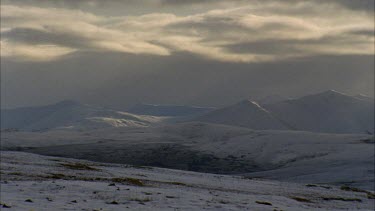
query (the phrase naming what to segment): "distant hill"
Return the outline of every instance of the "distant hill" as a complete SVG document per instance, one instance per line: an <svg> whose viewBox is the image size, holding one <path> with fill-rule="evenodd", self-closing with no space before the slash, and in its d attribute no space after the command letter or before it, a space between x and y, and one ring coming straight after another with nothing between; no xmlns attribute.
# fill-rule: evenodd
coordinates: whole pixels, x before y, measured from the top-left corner
<svg viewBox="0 0 375 211"><path fill-rule="evenodd" d="M286 130L286 129L316 132L337 133L351 133L374 134L374 99L361 95L355 96L351 96L332 90L320 93L306 96L296 99L291 99L268 104L266 103L261 106L255 102L246 100L234 105L213 111L194 119L194 121L208 122L245 127L255 129L275 129Z"/></svg>
<svg viewBox="0 0 375 211"><path fill-rule="evenodd" d="M271 129L275 129L282 130L291 129L285 124L281 121L276 118L268 111L255 102L249 100L245 100L234 105L213 111L197 118L193 121L210 122L210 123L223 124L237 126L250 128L260 130Z"/></svg>
<svg viewBox="0 0 375 211"><path fill-rule="evenodd" d="M160 116L189 116L200 115L213 110L216 108L208 107L197 107L193 106L171 105L163 105L143 104L137 104L128 110L128 112L135 114L145 115Z"/></svg>
<svg viewBox="0 0 375 211"><path fill-rule="evenodd" d="M136 115L128 113L93 106L71 101L63 101L58 103L46 106L18 108L14 109L7 109L1 110L1 125L2 129L9 128L15 128L25 130L44 130L56 128L95 128L110 127L147 126L154 122L160 121L160 118L156 117Z"/></svg>
<svg viewBox="0 0 375 211"><path fill-rule="evenodd" d="M271 95L255 100L257 102L261 105L263 105L275 103L284 101L288 99L288 98L275 94L276 95Z"/></svg>
<svg viewBox="0 0 375 211"><path fill-rule="evenodd" d="M303 130L317 132L342 133L363 133L374 134L374 102L366 98L366 100L356 97L351 96L331 90L328 91L312 95L305 96L300 98L267 105L265 107L276 116L286 122L293 127L299 130Z"/></svg>
<svg viewBox="0 0 375 211"><path fill-rule="evenodd" d="M374 99L363 95L350 96L333 90L294 99L283 100L279 97L268 98L262 104L249 100L245 100L230 106L218 109L204 107L165 105L139 104L125 112L84 104L72 101L63 101L52 105L1 110L1 129L36 130L45 130L58 128L85 129L112 127L140 127L152 125L162 122L167 123L193 121L205 122L243 127L259 130L294 130L327 133L349 133L374 134Z"/></svg>

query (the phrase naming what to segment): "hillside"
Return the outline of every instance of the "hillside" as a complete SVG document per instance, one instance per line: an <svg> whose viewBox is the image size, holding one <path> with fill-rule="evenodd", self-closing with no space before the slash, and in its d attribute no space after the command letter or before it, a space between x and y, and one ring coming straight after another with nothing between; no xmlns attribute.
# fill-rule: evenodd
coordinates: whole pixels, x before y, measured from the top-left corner
<svg viewBox="0 0 375 211"><path fill-rule="evenodd" d="M206 113L215 109L216 108L208 107L197 107L193 106L171 105L164 105L144 104L138 104L127 110L127 111L134 114L144 115L161 116L189 116L200 115Z"/></svg>
<svg viewBox="0 0 375 211"><path fill-rule="evenodd" d="M331 90L328 91L295 99L285 101L267 105L265 107L277 117L290 125L297 130L311 131L316 132L341 133L361 133L374 134L374 101L371 101L370 98L358 97L354 97Z"/></svg>
<svg viewBox="0 0 375 211"><path fill-rule="evenodd" d="M370 210L374 209L374 193L345 186L341 187L324 186L316 184L298 184L264 180L246 179L236 176L216 175L174 170L146 167L89 162L89 161L43 156L27 153L1 151L2 166L1 191L1 209L18 210L51 210L51 206L55 210L186 210L253 210L257 211L280 210Z"/></svg>
<svg viewBox="0 0 375 211"><path fill-rule="evenodd" d="M258 130L273 129L283 130L287 129L291 129L285 124L276 118L268 111L255 102L249 100L245 100L234 105L219 109L216 110L201 116L194 119L194 121L207 122L219 124L223 124L236 126L245 127Z"/></svg>
<svg viewBox="0 0 375 211"><path fill-rule="evenodd" d="M325 133L351 133L374 134L374 99L361 95L351 96L331 90L328 91L295 99L291 99L280 101L273 103L267 103L260 105L254 101L246 100L233 105L212 111L206 114L193 119L193 121L198 121L237 126L249 128L257 130L288 130L307 131Z"/></svg>
<svg viewBox="0 0 375 211"><path fill-rule="evenodd" d="M343 134L329 134L295 131L257 131L241 127L194 122L188 123L138 128L111 128L88 131L74 131L58 130L39 133L25 132L2 132L2 150L19 150L46 155L77 158L95 161L139 165L144 165L212 173L246 175L252 177L260 177L278 179L287 181L307 183L348 184L361 188L370 189L374 188L374 137L367 135Z"/></svg>
<svg viewBox="0 0 375 211"><path fill-rule="evenodd" d="M79 103L72 101L64 101L51 105L35 107L30 107L2 110L1 111L1 125L2 129L9 128L14 128L22 130L45 130L57 128L80 129L111 127L127 127L131 126L136 127L143 126L147 126L151 124L162 120L162 118L150 116L136 115L128 113Z"/></svg>

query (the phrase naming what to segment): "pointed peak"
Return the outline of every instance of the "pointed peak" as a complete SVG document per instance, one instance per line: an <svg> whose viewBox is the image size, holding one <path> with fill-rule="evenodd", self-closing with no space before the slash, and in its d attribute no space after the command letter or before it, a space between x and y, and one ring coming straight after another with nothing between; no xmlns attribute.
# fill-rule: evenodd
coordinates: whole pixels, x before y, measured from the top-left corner
<svg viewBox="0 0 375 211"><path fill-rule="evenodd" d="M239 103L235 104L235 106L240 107L250 107L266 111L260 104L255 101L254 101L250 99L245 99L247 100L240 101Z"/></svg>
<svg viewBox="0 0 375 211"><path fill-rule="evenodd" d="M303 97L301 98L312 97L321 97L325 98L342 97L352 97L348 95L341 92L339 92L335 90L331 89L332 90L329 90L315 94L309 95Z"/></svg>
<svg viewBox="0 0 375 211"><path fill-rule="evenodd" d="M324 92L320 93L320 94L324 95L322 94L327 95L346 95L347 97L347 95L341 92L331 89L332 90L328 90Z"/></svg>

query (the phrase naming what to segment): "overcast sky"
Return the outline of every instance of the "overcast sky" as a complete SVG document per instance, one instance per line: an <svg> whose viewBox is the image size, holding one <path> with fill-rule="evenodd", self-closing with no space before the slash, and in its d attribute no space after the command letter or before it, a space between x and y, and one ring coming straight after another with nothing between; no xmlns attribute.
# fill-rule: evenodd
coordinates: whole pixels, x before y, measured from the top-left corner
<svg viewBox="0 0 375 211"><path fill-rule="evenodd" d="M117 108L126 108L136 103L185 104L208 106L223 106L248 98L255 98L276 94L291 97L332 89L352 94L362 93L373 96L374 92L374 0L285 0L281 1L271 0L136 0L1 0L1 87L2 107L13 107L48 104L67 99Z"/></svg>

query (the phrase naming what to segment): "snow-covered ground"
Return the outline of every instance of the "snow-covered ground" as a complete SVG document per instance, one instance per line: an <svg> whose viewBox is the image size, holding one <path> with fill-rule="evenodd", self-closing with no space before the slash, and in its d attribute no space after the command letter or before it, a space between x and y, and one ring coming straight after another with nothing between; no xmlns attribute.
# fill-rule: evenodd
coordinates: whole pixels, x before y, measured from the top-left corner
<svg viewBox="0 0 375 211"><path fill-rule="evenodd" d="M69 131L59 130L44 132L10 132L2 133L2 150L19 150L46 155L85 159L100 162L145 165L203 172L244 175L250 177L274 179L291 182L310 183L320 183L341 185L346 184L365 189L374 190L374 137L369 135L343 134L327 134L297 131L257 131L245 128L205 123L194 122L143 128L116 128L88 131Z"/></svg>
<svg viewBox="0 0 375 211"><path fill-rule="evenodd" d="M313 184L300 184L254 179L247 179L237 176L226 176L166 169L90 162L88 161L56 157L50 157L21 152L1 151L1 202L2 210L157 210L277 210L374 210L374 193L348 187L336 187Z"/></svg>

